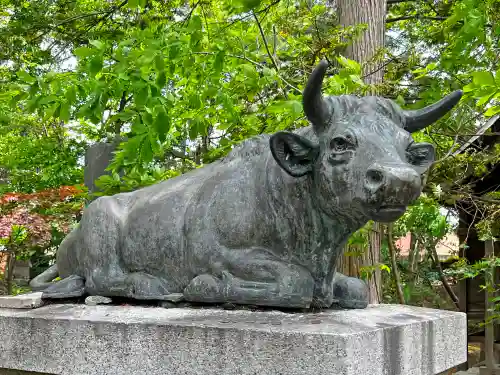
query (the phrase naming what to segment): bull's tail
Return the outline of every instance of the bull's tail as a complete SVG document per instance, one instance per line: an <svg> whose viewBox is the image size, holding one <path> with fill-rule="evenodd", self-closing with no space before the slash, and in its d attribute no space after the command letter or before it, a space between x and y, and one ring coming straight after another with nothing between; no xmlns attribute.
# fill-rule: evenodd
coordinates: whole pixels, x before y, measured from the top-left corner
<svg viewBox="0 0 500 375"><path fill-rule="evenodd" d="M54 264L46 270L39 275L32 279L29 284L33 291L40 291L45 289L51 285L53 285L52 280L58 276L57 264Z"/></svg>

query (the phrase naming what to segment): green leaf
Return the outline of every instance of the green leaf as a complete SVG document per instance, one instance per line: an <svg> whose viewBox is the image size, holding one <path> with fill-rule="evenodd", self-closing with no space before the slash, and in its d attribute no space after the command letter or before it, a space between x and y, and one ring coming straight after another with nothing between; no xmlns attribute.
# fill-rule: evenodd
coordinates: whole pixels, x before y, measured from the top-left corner
<svg viewBox="0 0 500 375"><path fill-rule="evenodd" d="M61 105L59 117L64 123L67 123L69 121L70 117L70 104L67 102L65 101L61 103Z"/></svg>
<svg viewBox="0 0 500 375"><path fill-rule="evenodd" d="M164 60L162 55L156 55L155 58L155 66L158 72L163 72L165 67Z"/></svg>
<svg viewBox="0 0 500 375"><path fill-rule="evenodd" d="M40 105L48 104L58 100L58 97L54 95L47 95L49 96L40 97L39 102Z"/></svg>
<svg viewBox="0 0 500 375"><path fill-rule="evenodd" d="M39 101L40 97L36 97L38 96L31 98L27 103L27 109L29 112L33 112L39 105Z"/></svg>
<svg viewBox="0 0 500 375"><path fill-rule="evenodd" d="M154 155L156 155L160 153L161 152L161 148L155 133L154 132L150 132L148 133L151 147Z"/></svg>
<svg viewBox="0 0 500 375"><path fill-rule="evenodd" d="M484 71L480 71L478 72L473 72L472 75L473 79L473 83L477 86L495 86L495 81L494 77L491 72Z"/></svg>
<svg viewBox="0 0 500 375"><path fill-rule="evenodd" d="M202 103L198 94L192 94L189 99L190 107L193 109L199 109L202 105Z"/></svg>
<svg viewBox="0 0 500 375"><path fill-rule="evenodd" d="M60 103L56 103L54 104L45 110L45 114L44 119L48 119L53 116L56 112L56 111L60 112Z"/></svg>
<svg viewBox="0 0 500 375"><path fill-rule="evenodd" d="M91 75L92 76L94 77L96 74L100 72L103 66L103 57L100 55L96 55L90 60L88 68Z"/></svg>
<svg viewBox="0 0 500 375"><path fill-rule="evenodd" d="M428 64L425 69L426 72L429 72L435 69L436 69L436 68L438 64L435 62Z"/></svg>
<svg viewBox="0 0 500 375"><path fill-rule="evenodd" d="M69 103L73 103L76 101L77 97L76 89L75 86L71 85L72 86L69 86L66 92L66 99L67 99Z"/></svg>
<svg viewBox="0 0 500 375"><path fill-rule="evenodd" d="M263 71L264 76L268 76L271 77L275 76L275 71L272 69L265 67L264 66Z"/></svg>
<svg viewBox="0 0 500 375"><path fill-rule="evenodd" d="M134 121L131 128L132 134L133 132L136 136L142 134L146 133L148 130L146 125L142 122L140 117L138 115Z"/></svg>
<svg viewBox="0 0 500 375"><path fill-rule="evenodd" d="M169 60L172 61L176 59L180 52L180 42L175 42L171 44L169 50Z"/></svg>
<svg viewBox="0 0 500 375"><path fill-rule="evenodd" d="M500 113L500 106L495 106L488 108L488 110L483 114L487 117L491 117L495 115Z"/></svg>
<svg viewBox="0 0 500 375"><path fill-rule="evenodd" d="M253 78L256 77L257 74L254 66L250 64L244 64L242 65L241 66L242 70L245 76Z"/></svg>
<svg viewBox="0 0 500 375"><path fill-rule="evenodd" d="M152 126L154 121L152 114L150 112L146 111L147 112L142 112L141 116L143 120L144 123L149 126ZM148 110L148 108L145 109Z"/></svg>
<svg viewBox="0 0 500 375"><path fill-rule="evenodd" d="M94 49L93 49L86 47L78 47L73 50L73 54L78 57L83 58L92 56L96 54L98 52Z"/></svg>
<svg viewBox="0 0 500 375"><path fill-rule="evenodd" d="M340 57L337 57L337 61L344 67L351 71L353 73L361 74L361 67L359 63L353 60L348 59L342 56L338 56Z"/></svg>
<svg viewBox="0 0 500 375"><path fill-rule="evenodd" d="M188 30L192 32L201 31L202 29L202 20L200 16L198 15L194 15L190 18L189 23L189 25Z"/></svg>
<svg viewBox="0 0 500 375"><path fill-rule="evenodd" d="M137 105L141 107L145 105L146 105L147 102L149 97L149 88L148 86L144 86L144 87L140 89L138 93L134 94L134 100Z"/></svg>
<svg viewBox="0 0 500 375"><path fill-rule="evenodd" d="M486 95L480 98L476 104L477 106L481 106L489 102L493 97L496 93L494 91L493 93Z"/></svg>
<svg viewBox="0 0 500 375"><path fill-rule="evenodd" d="M140 4L140 0L128 0L127 4L126 5L127 7L132 9L137 8Z"/></svg>
<svg viewBox="0 0 500 375"><path fill-rule="evenodd" d="M222 51L217 52L214 62L214 70L218 73L220 73L222 71L224 60L225 53L224 50L220 50Z"/></svg>
<svg viewBox="0 0 500 375"><path fill-rule="evenodd" d="M154 125L153 125L158 135L159 140L163 143L166 139L166 135L170 129L171 126L170 119L167 115L166 111L163 107L159 107L154 120Z"/></svg>
<svg viewBox="0 0 500 375"><path fill-rule="evenodd" d="M296 116L302 114L302 104L300 101L296 100L291 100L286 103L292 114Z"/></svg>
<svg viewBox="0 0 500 375"><path fill-rule="evenodd" d="M405 100L403 96L402 95L398 95L395 100L395 101L399 106L403 107L405 104Z"/></svg>
<svg viewBox="0 0 500 375"><path fill-rule="evenodd" d="M98 49L100 50L104 48L105 44L98 40L91 40L89 43L94 46Z"/></svg>
<svg viewBox="0 0 500 375"><path fill-rule="evenodd" d="M476 87L475 87L474 83L469 83L469 84L463 87L464 94L465 93L467 93L475 91Z"/></svg>
<svg viewBox="0 0 500 375"><path fill-rule="evenodd" d="M150 139L149 137L144 137L141 147L141 157L142 161L148 163L152 161L153 159L153 151Z"/></svg>
<svg viewBox="0 0 500 375"><path fill-rule="evenodd" d="M198 124L198 120L194 119L190 121L189 134L189 136L190 140L194 141L198 135L199 133Z"/></svg>
<svg viewBox="0 0 500 375"><path fill-rule="evenodd" d="M164 71L160 71L162 72L158 73L156 80L156 84L159 89L160 87L160 89L164 87L166 83L166 75Z"/></svg>
<svg viewBox="0 0 500 375"><path fill-rule="evenodd" d="M127 159L136 160L138 155L141 150L142 144L144 140L149 135L146 133L142 133L144 134L137 135L129 139L124 145L124 151Z"/></svg>
<svg viewBox="0 0 500 375"><path fill-rule="evenodd" d="M35 82L36 82L36 78L33 77L26 72L21 70L19 70L16 74L21 80L27 83L31 84Z"/></svg>
<svg viewBox="0 0 500 375"><path fill-rule="evenodd" d="M127 121L131 119L135 114L134 112L126 109L126 110L123 111L116 114L115 115L116 118L126 122Z"/></svg>
<svg viewBox="0 0 500 375"><path fill-rule="evenodd" d="M235 2L237 6L241 11L242 12L247 12L253 9L257 9L260 5L261 4L261 0L238 0Z"/></svg>

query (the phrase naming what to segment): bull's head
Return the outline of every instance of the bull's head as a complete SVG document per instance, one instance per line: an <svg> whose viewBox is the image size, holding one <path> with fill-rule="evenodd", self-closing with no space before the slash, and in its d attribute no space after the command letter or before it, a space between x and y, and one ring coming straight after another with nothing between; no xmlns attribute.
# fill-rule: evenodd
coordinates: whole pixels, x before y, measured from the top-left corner
<svg viewBox="0 0 500 375"><path fill-rule="evenodd" d="M279 165L289 174L295 177L311 175L315 201L328 215L349 214L376 221L394 221L402 215L409 204L419 196L422 190L421 176L434 161L435 151L431 144L414 142L411 134L428 126L447 114L460 100L462 92L456 91L438 102L420 110L403 110L392 101L385 98L344 96L323 98L321 91L322 83L328 64L323 60L310 76L303 93L303 103L305 114L311 123L316 136L306 138L296 133L278 132L272 136L270 143L272 154Z"/></svg>

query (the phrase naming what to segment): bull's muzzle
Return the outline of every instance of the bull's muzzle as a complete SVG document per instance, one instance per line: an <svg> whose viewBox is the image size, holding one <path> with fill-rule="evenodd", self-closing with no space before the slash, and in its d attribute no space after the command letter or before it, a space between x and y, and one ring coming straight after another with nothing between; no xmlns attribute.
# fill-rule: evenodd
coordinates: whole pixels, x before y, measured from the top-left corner
<svg viewBox="0 0 500 375"><path fill-rule="evenodd" d="M414 169L404 164L388 163L381 164L375 163L369 167L366 173L365 186L369 196L368 200L381 210L396 209L404 210L409 203L418 198L421 188L421 177Z"/></svg>

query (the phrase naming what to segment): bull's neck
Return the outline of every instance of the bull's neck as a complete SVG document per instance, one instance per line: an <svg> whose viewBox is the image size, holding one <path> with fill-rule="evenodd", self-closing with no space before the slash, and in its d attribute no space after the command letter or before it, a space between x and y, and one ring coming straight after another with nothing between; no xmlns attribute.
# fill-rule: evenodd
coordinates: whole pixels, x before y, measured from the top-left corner
<svg viewBox="0 0 500 375"><path fill-rule="evenodd" d="M312 179L308 177L295 178L288 175L275 161L269 153L266 164L266 193L270 198L271 209L275 218L278 229L283 241L291 246L310 249L309 251L322 253L326 248L331 248L333 252L334 262L341 252L350 235L363 226L364 222L352 219L350 215L334 209L335 215L328 214L315 197L315 191ZM280 226L284 228L280 232Z"/></svg>

